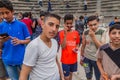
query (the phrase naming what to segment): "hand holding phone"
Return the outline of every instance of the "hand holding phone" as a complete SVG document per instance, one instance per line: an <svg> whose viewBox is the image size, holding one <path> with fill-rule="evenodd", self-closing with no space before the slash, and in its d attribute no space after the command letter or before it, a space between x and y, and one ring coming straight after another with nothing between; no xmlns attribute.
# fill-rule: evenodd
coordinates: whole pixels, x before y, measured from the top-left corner
<svg viewBox="0 0 120 80"><path fill-rule="evenodd" d="M8 33L2 33L4 34L0 34L1 37L3 38L7 38L9 36Z"/></svg>
<svg viewBox="0 0 120 80"><path fill-rule="evenodd" d="M71 49L73 50L73 52L77 53L78 49L76 48Z"/></svg>
<svg viewBox="0 0 120 80"><path fill-rule="evenodd" d="M9 35L7 33L4 33L0 34L0 39L3 43L9 39L10 39Z"/></svg>

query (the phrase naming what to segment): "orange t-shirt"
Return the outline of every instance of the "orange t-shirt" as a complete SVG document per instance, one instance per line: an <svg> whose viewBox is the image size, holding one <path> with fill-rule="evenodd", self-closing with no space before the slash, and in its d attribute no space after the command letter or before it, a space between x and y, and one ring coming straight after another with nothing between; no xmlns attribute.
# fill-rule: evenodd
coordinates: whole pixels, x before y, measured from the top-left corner
<svg viewBox="0 0 120 80"><path fill-rule="evenodd" d="M78 45L80 41L80 37L77 31L73 30L71 32L67 32L66 39L66 46L63 50L62 48L61 62L65 64L73 64L77 62L77 53L76 53L72 50L77 47L77 43ZM60 41L60 45L61 44L64 38L64 30L63 30L59 32Z"/></svg>

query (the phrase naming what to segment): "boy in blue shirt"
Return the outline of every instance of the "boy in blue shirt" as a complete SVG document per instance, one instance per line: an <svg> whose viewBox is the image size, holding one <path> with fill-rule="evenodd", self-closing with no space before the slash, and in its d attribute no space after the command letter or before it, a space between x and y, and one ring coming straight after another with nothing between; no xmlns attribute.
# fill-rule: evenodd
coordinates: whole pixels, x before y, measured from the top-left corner
<svg viewBox="0 0 120 80"><path fill-rule="evenodd" d="M6 37L0 36L0 40L4 41L3 42L2 55L2 59L4 64L9 76L12 80L18 80L19 76L20 69L23 61L25 49L25 44L29 43L30 41L30 35L27 28L25 24L21 22L14 18L13 13L14 15L14 10L12 4L9 0L2 0L4 1L0 1L0 11L4 19L2 23L0 23L0 34L6 33L10 36ZM5 40L6 38L6 42Z"/></svg>

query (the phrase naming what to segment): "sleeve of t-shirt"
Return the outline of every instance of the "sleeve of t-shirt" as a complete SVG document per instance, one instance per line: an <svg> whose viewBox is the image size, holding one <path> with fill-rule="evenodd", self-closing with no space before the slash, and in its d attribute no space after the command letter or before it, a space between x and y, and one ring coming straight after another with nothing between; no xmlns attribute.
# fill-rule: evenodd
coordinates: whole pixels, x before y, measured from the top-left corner
<svg viewBox="0 0 120 80"><path fill-rule="evenodd" d="M30 38L30 34L26 25L24 24L22 24L23 30L23 32L25 39Z"/></svg>
<svg viewBox="0 0 120 80"><path fill-rule="evenodd" d="M103 43L109 43L110 39L109 38L109 29L108 29L106 30L105 30L102 36L101 41Z"/></svg>
<svg viewBox="0 0 120 80"><path fill-rule="evenodd" d="M26 49L23 63L24 64L28 66L35 66L35 64L38 58L38 49L36 45L33 45L35 44L30 42L27 46Z"/></svg>
<svg viewBox="0 0 120 80"><path fill-rule="evenodd" d="M109 39L107 30L105 30L102 35L101 38L101 42L104 44L108 42L107 38L108 39Z"/></svg>

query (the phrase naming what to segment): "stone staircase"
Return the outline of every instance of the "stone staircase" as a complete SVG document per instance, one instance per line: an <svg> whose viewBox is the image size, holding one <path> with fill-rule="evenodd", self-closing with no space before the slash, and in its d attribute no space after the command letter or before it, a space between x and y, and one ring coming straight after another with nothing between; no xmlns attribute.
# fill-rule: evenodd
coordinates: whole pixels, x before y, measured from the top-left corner
<svg viewBox="0 0 120 80"><path fill-rule="evenodd" d="M95 0L91 0L93 1L89 0L88 3L88 10L85 11L83 10L84 8L83 0L69 0L70 8L66 8L66 4L67 0L63 2L59 0L60 1L56 0L51 0L52 8L54 11L51 12L58 14L62 16L66 13L69 13L77 15L82 15L84 13L92 14L96 12L96 3L97 1ZM46 11L47 11L47 0L43 0L43 8L40 8L37 2L37 0L30 0L29 2L25 2L24 0L17 1L16 0L12 1L12 2L14 6L15 11L16 15L18 12L24 12L22 13L27 12L31 12L29 11L36 13L38 15L41 10Z"/></svg>
<svg viewBox="0 0 120 80"><path fill-rule="evenodd" d="M87 13L89 15L94 14L99 10L100 10L100 14L104 16L105 16L105 18L111 18L115 16L120 16L119 12L120 13L119 7L120 9L120 0L89 0L87 1L88 5L88 9L86 10L84 10L84 5L83 0L51 0L52 8L54 11L51 12L58 14L62 16L66 13L70 13L78 16L83 15L85 13ZM38 3L36 2L39 0L29 0L29 2L25 2L25 0L12 0L13 6L14 4L15 13L17 14L19 12L30 12L30 11L35 15L33 16L38 16L41 10L46 11L47 11L47 4L48 0L43 0L43 6L41 9ZM69 1L70 7L71 8L66 8L66 2ZM99 1L100 3L97 2ZM110 20L112 19L108 19Z"/></svg>
<svg viewBox="0 0 120 80"><path fill-rule="evenodd" d="M120 9L119 11L120 5L120 0L102 0L101 7L101 11L104 15L108 16L112 16L110 15L114 16L119 15ZM111 13L112 13L112 14L111 15Z"/></svg>
<svg viewBox="0 0 120 80"><path fill-rule="evenodd" d="M120 5L120 0L101 0L101 15L102 15L106 16L104 17L108 19L107 20L106 22L111 22L109 21L113 20L114 16L120 16L120 9L119 11Z"/></svg>

